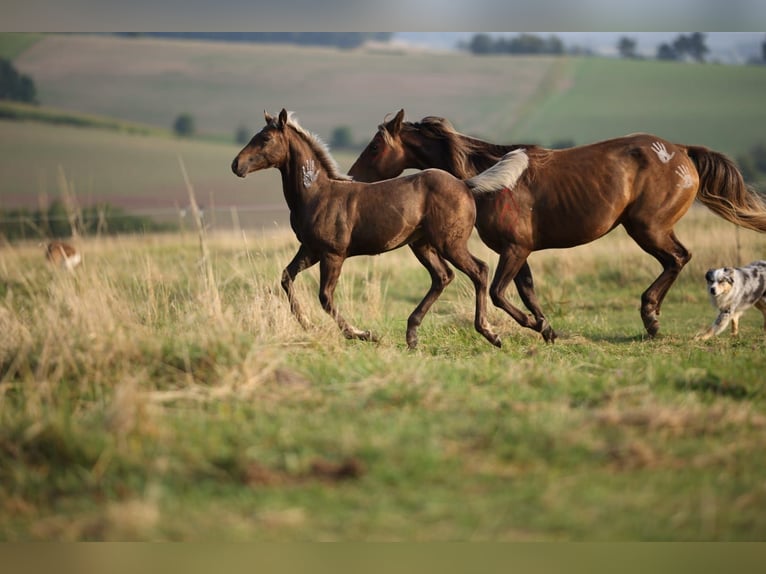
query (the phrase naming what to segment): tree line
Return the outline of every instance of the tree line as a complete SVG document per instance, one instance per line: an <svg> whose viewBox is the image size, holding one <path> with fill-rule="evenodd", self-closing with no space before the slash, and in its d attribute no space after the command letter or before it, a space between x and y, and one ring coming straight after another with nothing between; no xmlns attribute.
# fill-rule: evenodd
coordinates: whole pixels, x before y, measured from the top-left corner
<svg viewBox="0 0 766 574"><path fill-rule="evenodd" d="M525 55L544 54L552 55L569 54L589 54L588 50L576 47L566 47L563 41L556 35L543 36L527 33L507 37L490 35L485 33L477 33L468 41L460 44L459 48L477 55L498 54L521 54ZM705 62L710 51L707 45L705 33L694 32L689 34L679 34L673 41L661 43L657 48L654 56L657 60L674 61L692 60L698 62ZM627 59L640 59L644 57L638 51L638 43L636 39L628 36L621 36L615 46L619 55ZM749 63L766 64L766 40L761 45L761 55Z"/></svg>

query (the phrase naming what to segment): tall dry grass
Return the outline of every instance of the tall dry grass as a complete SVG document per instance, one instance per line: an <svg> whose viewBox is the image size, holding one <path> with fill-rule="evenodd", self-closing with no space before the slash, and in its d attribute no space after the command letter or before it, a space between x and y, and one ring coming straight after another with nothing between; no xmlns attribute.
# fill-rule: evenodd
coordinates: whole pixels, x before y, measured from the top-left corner
<svg viewBox="0 0 766 574"><path fill-rule="evenodd" d="M195 533L176 523L166 505L181 503L161 485L218 476L222 464L227 476L254 481L252 459L270 461L280 481L300 484L312 464L308 455L298 455L315 434L321 448L343 454L379 451L395 459L405 443L396 431L413 423L429 429L450 423L424 446L427 460L443 448L482 473L524 473L477 446L471 436L511 393L513 417L525 422L517 429L523 456L533 457L542 435L600 455L622 471L661 468L671 456L654 435L672 427L685 441L697 435L692 426L713 420L699 434L763 425L764 417L752 402L708 408L705 402L662 398L674 384L719 393L749 392L756 380L720 383L715 366L696 365L690 336L714 318L704 291L704 273L708 266L739 263L766 256L766 237L740 231L697 208L679 225L678 235L695 255L665 303L673 321L666 324L667 338L652 348L598 337L608 333L639 334L639 294L659 272L659 266L619 230L588 246L533 254L531 263L541 300L554 325L570 334L550 347L493 308L490 321L504 334L504 349L491 349L472 331L472 285L459 274L424 321L419 351L408 354L404 341L406 319L431 282L408 249L347 261L336 293L340 309L351 322L384 335L379 345L346 341L317 302L318 268L300 274L294 286L312 327L305 332L291 314L278 280L298 245L290 232L220 231L180 235L77 239L85 261L73 274L49 266L39 245L4 245L0 255L0 443L0 505L9 518L0 521L4 537L72 539L164 537L157 529L174 527L192 538ZM107 498L86 516L54 510L55 492ZM248 450L235 448L235 434L273 419L275 427ZM753 356L738 373L757 369L758 345L751 328L739 353ZM494 267L497 258L474 237L470 248ZM668 383L662 370L677 360L682 364ZM725 349L734 344L723 338L710 344ZM577 410L592 403L597 409L591 414ZM695 461L704 459L704 448L695 451ZM130 494L112 496L127 484ZM335 429L323 439L323 427ZM344 413L356 422L343 423Z"/></svg>

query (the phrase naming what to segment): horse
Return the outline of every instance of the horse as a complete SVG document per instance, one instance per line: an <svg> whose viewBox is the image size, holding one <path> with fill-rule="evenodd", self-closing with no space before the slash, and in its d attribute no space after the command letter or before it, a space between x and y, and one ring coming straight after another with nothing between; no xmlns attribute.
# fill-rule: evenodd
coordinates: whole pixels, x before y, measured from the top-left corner
<svg viewBox="0 0 766 574"><path fill-rule="evenodd" d="M674 227L696 199L717 215L744 228L766 233L766 201L746 185L736 165L725 155L701 146L674 144L651 134L639 133L567 149L553 150L533 145L497 145L457 132L448 120L428 115L419 122L405 122L403 108L392 119L384 121L348 172L355 180L368 182L395 177L408 168L439 168L466 179L488 168L510 151L523 149L528 158L528 166L513 188L476 196L477 210L476 228L481 239L500 256L490 290L491 301L523 326L539 332L546 342L554 342L557 335L544 315L535 292L532 274L527 259L532 252L552 248L568 248L592 242L621 224L632 239L662 265L662 272L641 295L640 315L649 338L657 336L662 301L692 255L674 234ZM512 279L531 317L510 303L504 294Z"/></svg>
<svg viewBox="0 0 766 574"><path fill-rule="evenodd" d="M470 252L467 245L475 223L476 209L472 189L500 189L511 184L519 172L518 163L526 161L522 154L512 154L491 169L465 182L442 170L430 169L411 175L373 184L354 181L342 172L326 146L319 138L302 127L292 113L282 109L276 118L264 112L266 124L234 158L230 169L242 179L252 172L274 167L280 170L284 196L290 211L290 225L300 244L297 252L282 274L281 285L286 293L292 312L305 329L309 326L294 293L293 284L297 274L319 262L320 266L319 299L323 310L333 317L345 338L372 341L379 340L370 331L359 330L344 319L334 304L334 293L344 260L351 256L379 254L407 245L430 274L431 288L409 317L407 322L406 343L413 350L418 344L417 329L427 312L454 276L450 263L470 278L475 288L475 329L493 345L501 347L501 340L491 329L485 316L489 267Z"/></svg>

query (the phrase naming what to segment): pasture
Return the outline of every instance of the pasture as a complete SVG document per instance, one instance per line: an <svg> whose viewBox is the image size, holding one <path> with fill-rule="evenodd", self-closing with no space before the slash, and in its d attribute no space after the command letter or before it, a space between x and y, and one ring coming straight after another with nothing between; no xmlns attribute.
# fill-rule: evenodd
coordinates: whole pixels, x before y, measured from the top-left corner
<svg viewBox="0 0 766 574"><path fill-rule="evenodd" d="M154 216L176 217L190 202L178 160L183 158L209 231L199 237L190 222L178 235L77 238L85 263L72 275L47 267L39 240L0 246L0 540L503 540L762 540L766 535L766 414L762 317L756 310L743 316L738 340L725 335L702 343L692 338L716 317L705 292L705 270L766 257L765 236L737 229L697 206L675 228L694 256L663 303L660 337L647 341L639 313L640 295L660 269L620 228L602 240L575 249L537 252L529 258L542 308L561 337L551 346L490 305L489 319L504 345L495 350L473 330L473 287L459 272L421 324L417 351L407 351L404 334L408 315L428 289L431 279L409 250L346 261L335 296L339 309L353 324L382 336L379 344L345 340L317 302L318 269L299 274L295 287L312 327L304 331L291 314L279 278L298 245L285 226L288 214L276 170L239 180L229 170L238 146L229 143L238 125L261 129L264 110L293 109L305 127L327 139L334 126L349 125L356 140L367 141L385 114L404 107L411 121L430 114L448 117L460 131L496 141L573 139L579 143L642 130L735 155L762 141L764 69L569 58L520 58L203 43L72 35L0 36L0 47L24 73L33 74L43 105L118 121L118 130L0 120L0 207L35 206L68 190L80 205L106 202ZM189 140L119 129L119 121L167 129L181 111L194 114L203 139ZM497 257L473 236L470 249L495 269ZM333 154L347 170L355 153Z"/></svg>
<svg viewBox="0 0 766 574"><path fill-rule="evenodd" d="M406 317L429 286L428 276L408 250L348 260L337 291L337 304L350 320L383 336L379 344L345 340L316 301L317 269L300 274L295 285L313 327L304 332L292 316L278 282L281 270L295 251L295 240L289 232L214 234L202 238L209 256L203 259L199 238L192 234L79 240L86 261L76 274L59 273L45 266L42 249L34 245L4 246L0 256L0 538L7 540L757 540L766 537L764 343L760 313L744 316L738 341L727 334L702 344L691 337L715 317L706 297L703 275L707 267L764 257L764 237L735 228L697 207L678 225L678 234L695 255L668 296L663 309L661 337L645 341L638 311L640 294L658 266L619 230L587 247L533 254L530 260L542 304L561 338L549 346L493 308L489 319L503 339L503 349L495 349L473 331L472 285L458 276L420 327L420 348L407 352L404 337ZM474 239L471 248L494 268L495 256Z"/></svg>
<svg viewBox="0 0 766 574"><path fill-rule="evenodd" d="M367 141L386 114L405 108L408 120L415 121L429 114L449 118L459 131L501 143L532 142L548 145L568 138L582 144L644 130L680 143L708 146L733 156L765 140L760 127L766 123L761 95L766 87L766 66L728 66L574 57L479 57L464 53L399 52L364 49L344 50L259 44L253 45L177 41L103 36L46 35L13 60L19 70L34 77L41 104L168 128L177 115L186 112L194 116L201 135L230 142L239 125L258 131L264 108L274 114L283 107L296 112L306 127L328 140L334 128L348 125L355 141Z"/></svg>

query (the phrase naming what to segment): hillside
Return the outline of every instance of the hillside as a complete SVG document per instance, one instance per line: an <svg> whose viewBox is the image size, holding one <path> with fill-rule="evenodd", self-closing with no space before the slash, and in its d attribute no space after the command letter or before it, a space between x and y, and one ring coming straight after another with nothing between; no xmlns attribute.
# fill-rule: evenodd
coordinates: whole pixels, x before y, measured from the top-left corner
<svg viewBox="0 0 766 574"><path fill-rule="evenodd" d="M178 113L191 112L201 133L231 138L239 125L260 128L264 108L275 114L282 106L297 112L305 126L327 139L336 126L349 125L355 140L366 140L385 115L404 107L411 116L442 115L451 119L459 127L497 139L508 133L524 103L537 94L555 59L497 58L478 59L466 54L398 53L271 45L250 45L99 36L66 36L46 36L14 61L19 70L34 77L42 104L169 127Z"/></svg>
<svg viewBox="0 0 766 574"><path fill-rule="evenodd" d="M565 139L580 144L632 132L649 131L678 142L702 144L735 156L765 140L766 110L760 103L766 88L766 68L578 58L475 56L460 54L358 50L196 42L104 36L49 35L38 38L0 35L0 45L19 53L14 65L35 79L44 116L53 117L72 112L73 118L106 126L110 117L122 131L47 125L34 122L0 121L0 208L38 205L41 196L54 197L60 193L62 173L82 203L108 202L149 215L176 218L187 198L177 158L183 156L201 203L215 207L219 228L235 225L231 207L238 209L239 224L270 227L288 221L277 173L257 174L241 182L230 173L229 163L239 147L231 142L239 125L255 133L263 124L263 109L276 113L282 106L297 112L302 124L328 141L334 127L348 126L356 143L366 143L385 116L403 107L411 121L430 114L448 117L461 131L499 142L528 141L549 145ZM203 141L180 140L166 135L176 116L183 112L192 113ZM126 134L123 125L157 127L157 133ZM355 152L334 154L345 169L353 162Z"/></svg>

